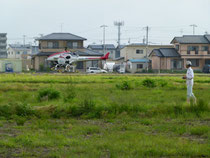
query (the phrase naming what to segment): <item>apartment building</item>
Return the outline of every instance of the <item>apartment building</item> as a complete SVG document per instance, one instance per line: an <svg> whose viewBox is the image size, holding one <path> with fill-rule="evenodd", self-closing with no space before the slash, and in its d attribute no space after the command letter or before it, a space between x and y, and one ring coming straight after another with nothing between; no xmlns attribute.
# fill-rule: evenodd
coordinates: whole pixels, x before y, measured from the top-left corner
<svg viewBox="0 0 210 158"><path fill-rule="evenodd" d="M7 58L7 34L5 33L0 33L0 58Z"/></svg>

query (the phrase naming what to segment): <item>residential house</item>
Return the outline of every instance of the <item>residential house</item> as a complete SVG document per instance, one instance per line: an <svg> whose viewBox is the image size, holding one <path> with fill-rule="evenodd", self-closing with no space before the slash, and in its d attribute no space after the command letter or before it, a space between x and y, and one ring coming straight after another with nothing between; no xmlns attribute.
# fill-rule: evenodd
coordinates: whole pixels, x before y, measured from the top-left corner
<svg viewBox="0 0 210 158"><path fill-rule="evenodd" d="M9 44L8 47L7 53L7 57L10 59L16 59L21 60L22 64L22 70L27 70L32 69L31 55L37 54L38 52L38 46L33 46L29 44L24 45L20 44Z"/></svg>
<svg viewBox="0 0 210 158"><path fill-rule="evenodd" d="M155 49L151 52L149 56L152 62L151 63L151 68L154 70L175 70L182 69L182 60L180 59L180 55L176 50L175 48L158 48L160 49Z"/></svg>
<svg viewBox="0 0 210 158"><path fill-rule="evenodd" d="M114 45L112 44L98 45L94 45L96 44L92 45L88 45L88 47L87 48L97 52L103 53L104 55L109 52L110 53L109 58L110 59L115 59L116 51L116 49Z"/></svg>
<svg viewBox="0 0 210 158"><path fill-rule="evenodd" d="M0 58L7 58L7 48L6 50L7 46L7 34L5 33L0 33Z"/></svg>
<svg viewBox="0 0 210 158"><path fill-rule="evenodd" d="M51 34L41 37L37 39L39 42L39 53L35 55L32 59L33 59L33 66L35 70L40 70L40 67L46 67L44 68L50 67L52 63L50 63L45 59L49 58L47 57L57 52L61 52L67 49L68 50L77 54L81 56L93 56L91 57L103 56L103 54L84 48L84 42L86 39L82 37L69 33L51 33ZM87 66L85 65L96 66L100 66L101 68L101 61L97 61L80 61L75 64L77 65L76 67L78 70L85 71Z"/></svg>
<svg viewBox="0 0 210 158"><path fill-rule="evenodd" d="M152 69L159 70L176 70L185 69L185 65L187 60L191 61L193 69L198 70L202 70L205 64L210 64L210 35L185 35L181 37L175 37L171 42L172 45L173 43L173 49L164 49L162 48L153 50L151 54L150 53L150 57L152 60Z"/></svg>
<svg viewBox="0 0 210 158"><path fill-rule="evenodd" d="M10 59L22 59L23 57L23 55L31 55L32 53L32 46L29 44L25 45L17 44L9 44L8 46L7 57Z"/></svg>
<svg viewBox="0 0 210 158"><path fill-rule="evenodd" d="M121 56L121 50L125 47L127 46L125 45L120 45L118 46L117 46L116 50L115 59L118 58L122 57Z"/></svg>
<svg viewBox="0 0 210 158"><path fill-rule="evenodd" d="M210 64L210 35L185 35L181 37L175 37L171 42L176 50L180 55L183 62L183 68L185 68L186 61L188 60L192 62L192 65L193 69L202 70L205 64Z"/></svg>
<svg viewBox="0 0 210 158"><path fill-rule="evenodd" d="M150 64L150 60L149 60L148 56L152 51L153 49L157 49L162 47L165 48L173 48L173 45L147 45L143 43L135 43L128 45L124 47L121 51L121 58L118 59L124 58L124 62L126 65L126 70L133 73L140 72L145 69L149 69L151 68Z"/></svg>

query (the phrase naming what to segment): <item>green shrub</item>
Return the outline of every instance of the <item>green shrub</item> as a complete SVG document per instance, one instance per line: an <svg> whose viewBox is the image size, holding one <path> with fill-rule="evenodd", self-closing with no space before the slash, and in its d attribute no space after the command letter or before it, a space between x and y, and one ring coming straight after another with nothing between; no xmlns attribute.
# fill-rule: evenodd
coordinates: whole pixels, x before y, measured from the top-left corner
<svg viewBox="0 0 210 158"><path fill-rule="evenodd" d="M186 109L190 112L192 112L196 114L196 116L198 116L199 117L201 112L208 111L209 111L209 108L207 103L205 102L203 101L205 100L199 99L199 100L195 105L191 100L190 106Z"/></svg>
<svg viewBox="0 0 210 158"><path fill-rule="evenodd" d="M31 116L35 114L35 110L33 110L31 106L28 104L22 103L24 104L19 104L15 106L15 114L19 116Z"/></svg>
<svg viewBox="0 0 210 158"><path fill-rule="evenodd" d="M205 126L197 126L199 127L195 127L191 128L190 133L192 135L202 136L203 135L207 133L208 133L209 129L209 127Z"/></svg>
<svg viewBox="0 0 210 158"><path fill-rule="evenodd" d="M76 105L70 106L69 111L70 111L70 115L74 116L89 115L93 115L94 117L95 113L95 101L94 103L92 99L89 99L85 98L79 105L75 106Z"/></svg>
<svg viewBox="0 0 210 158"><path fill-rule="evenodd" d="M150 79L148 78L149 79L144 79L142 83L143 86L150 88L152 88L156 87L156 83L155 80Z"/></svg>
<svg viewBox="0 0 210 158"><path fill-rule="evenodd" d="M168 82L164 80L163 80L159 81L160 88L161 87L166 87L168 84Z"/></svg>
<svg viewBox="0 0 210 158"><path fill-rule="evenodd" d="M123 81L122 83L116 84L116 88L123 90L128 90L132 89L132 88L131 84L127 81Z"/></svg>
<svg viewBox="0 0 210 158"><path fill-rule="evenodd" d="M60 92L52 88L48 88L46 89L41 89L38 93L38 99L39 101L52 100L60 98Z"/></svg>
<svg viewBox="0 0 210 158"><path fill-rule="evenodd" d="M12 107L9 105L4 105L0 106L0 116L2 117L9 118L12 114Z"/></svg>
<svg viewBox="0 0 210 158"><path fill-rule="evenodd" d="M75 87L72 82L71 80L70 80L67 86L67 89L65 90L64 97L64 102L69 102L73 100L76 96L76 92Z"/></svg>
<svg viewBox="0 0 210 158"><path fill-rule="evenodd" d="M26 118L24 117L15 117L15 119L17 126L23 126L25 124L26 120Z"/></svg>

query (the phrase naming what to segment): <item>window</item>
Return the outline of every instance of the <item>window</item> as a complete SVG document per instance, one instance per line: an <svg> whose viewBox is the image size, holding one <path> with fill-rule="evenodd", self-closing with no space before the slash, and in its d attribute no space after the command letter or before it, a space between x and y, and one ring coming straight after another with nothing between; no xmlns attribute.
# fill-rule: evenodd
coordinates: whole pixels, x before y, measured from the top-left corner
<svg viewBox="0 0 210 158"><path fill-rule="evenodd" d="M53 48L53 42L48 42L48 48Z"/></svg>
<svg viewBox="0 0 210 158"><path fill-rule="evenodd" d="M21 52L17 52L18 56L20 53Z"/></svg>
<svg viewBox="0 0 210 158"><path fill-rule="evenodd" d="M98 61L97 60L93 60L92 63L93 68L94 67L98 67Z"/></svg>
<svg viewBox="0 0 210 158"><path fill-rule="evenodd" d="M199 47L197 46L188 46L187 50L187 54L190 54L190 51L195 51L195 54L198 54Z"/></svg>
<svg viewBox="0 0 210 158"><path fill-rule="evenodd" d="M83 61L78 61L77 64L76 68L79 69L83 69Z"/></svg>
<svg viewBox="0 0 210 158"><path fill-rule="evenodd" d="M201 51L208 51L209 49L209 47L207 46L202 46L201 49Z"/></svg>
<svg viewBox="0 0 210 158"><path fill-rule="evenodd" d="M55 41L57 42L53 42L53 48L59 48L59 42Z"/></svg>
<svg viewBox="0 0 210 158"><path fill-rule="evenodd" d="M72 48L73 47L72 42L68 41L67 43L67 47L70 48Z"/></svg>
<svg viewBox="0 0 210 158"><path fill-rule="evenodd" d="M59 48L59 42L55 41L57 42L48 42L48 48Z"/></svg>
<svg viewBox="0 0 210 158"><path fill-rule="evenodd" d="M179 45L176 45L175 48L178 52L179 50Z"/></svg>
<svg viewBox="0 0 210 158"><path fill-rule="evenodd" d="M137 64L137 69L142 69L143 68L143 64Z"/></svg>
<svg viewBox="0 0 210 158"><path fill-rule="evenodd" d="M73 48L78 48L78 43L77 42L73 42Z"/></svg>
<svg viewBox="0 0 210 158"><path fill-rule="evenodd" d="M143 50L136 50L136 54L143 54Z"/></svg>
<svg viewBox="0 0 210 158"><path fill-rule="evenodd" d="M192 67L199 67L199 59L189 59L187 60L191 61L192 65Z"/></svg>

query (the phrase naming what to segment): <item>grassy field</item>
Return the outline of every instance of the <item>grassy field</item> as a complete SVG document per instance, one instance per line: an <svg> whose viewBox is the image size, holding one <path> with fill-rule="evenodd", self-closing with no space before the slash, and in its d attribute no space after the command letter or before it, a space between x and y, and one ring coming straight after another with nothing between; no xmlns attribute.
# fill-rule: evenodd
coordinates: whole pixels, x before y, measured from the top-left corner
<svg viewBox="0 0 210 158"><path fill-rule="evenodd" d="M197 104L186 104L186 88L185 81L181 79L181 75L107 75L80 75L58 74L0 74L0 157L53 157L72 158L79 157L102 158L137 157L210 157L210 76L206 75L196 75L194 89L194 93L197 98Z"/></svg>

